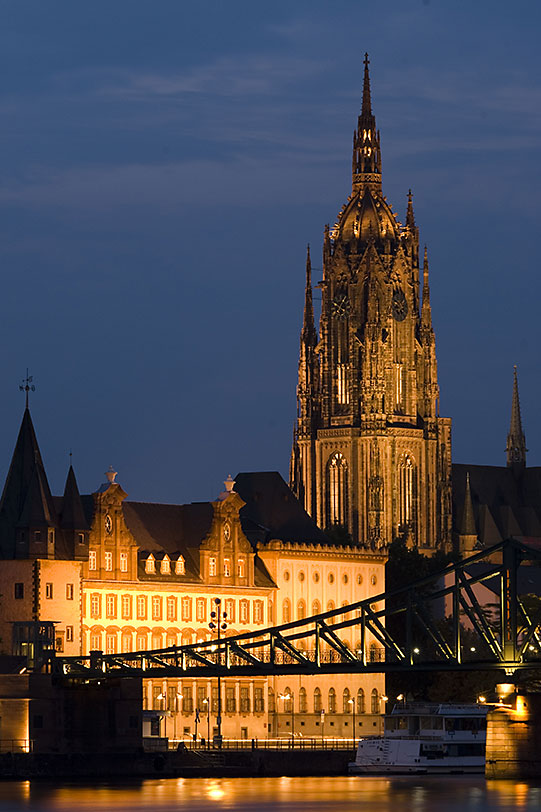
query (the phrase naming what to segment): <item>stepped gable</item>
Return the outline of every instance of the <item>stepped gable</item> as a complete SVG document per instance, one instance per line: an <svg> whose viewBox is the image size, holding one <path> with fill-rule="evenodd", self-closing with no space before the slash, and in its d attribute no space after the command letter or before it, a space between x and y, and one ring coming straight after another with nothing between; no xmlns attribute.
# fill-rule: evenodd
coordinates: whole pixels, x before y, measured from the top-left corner
<svg viewBox="0 0 541 812"><path fill-rule="evenodd" d="M278 472L246 472L237 474L235 481L235 490L246 504L241 510L240 514L243 531L253 544L264 543L273 539L297 543L330 544L331 542L310 517Z"/></svg>

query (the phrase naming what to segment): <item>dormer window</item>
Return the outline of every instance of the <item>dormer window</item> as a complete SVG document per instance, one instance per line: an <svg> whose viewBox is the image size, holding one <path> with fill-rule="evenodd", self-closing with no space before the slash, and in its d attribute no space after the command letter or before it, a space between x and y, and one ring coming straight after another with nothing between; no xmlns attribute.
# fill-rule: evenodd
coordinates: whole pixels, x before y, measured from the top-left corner
<svg viewBox="0 0 541 812"><path fill-rule="evenodd" d="M216 576L216 571L217 567L216 566L217 562L215 557L210 557L209 560L209 576L212 577Z"/></svg>
<svg viewBox="0 0 541 812"><path fill-rule="evenodd" d="M238 559L237 565L237 569L238 577L243 578L245 577L245 560L243 559Z"/></svg>
<svg viewBox="0 0 541 812"><path fill-rule="evenodd" d="M229 558L225 558L224 560L223 571L224 577L230 577L231 575L231 562Z"/></svg>
<svg viewBox="0 0 541 812"><path fill-rule="evenodd" d="M161 562L160 571L161 574L170 574L171 570L169 556L165 555Z"/></svg>
<svg viewBox="0 0 541 812"><path fill-rule="evenodd" d="M179 556L179 557L176 562L175 567L175 573L178 575L184 575L185 573L185 560L183 556Z"/></svg>
<svg viewBox="0 0 541 812"><path fill-rule="evenodd" d="M151 553L147 559L145 563L145 572L148 574L154 574L156 570L155 567L155 559L153 555Z"/></svg>

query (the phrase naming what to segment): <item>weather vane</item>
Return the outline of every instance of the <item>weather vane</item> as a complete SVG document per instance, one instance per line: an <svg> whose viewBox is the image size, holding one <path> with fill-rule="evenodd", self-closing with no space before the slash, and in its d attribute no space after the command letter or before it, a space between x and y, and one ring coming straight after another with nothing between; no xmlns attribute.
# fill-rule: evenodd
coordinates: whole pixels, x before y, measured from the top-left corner
<svg viewBox="0 0 541 812"><path fill-rule="evenodd" d="M29 371L27 367L26 374L26 379L24 379L19 387L20 391L24 391L26 400L25 406L28 410L29 402L29 391L35 392L35 387L32 382L33 380L33 376L29 376Z"/></svg>

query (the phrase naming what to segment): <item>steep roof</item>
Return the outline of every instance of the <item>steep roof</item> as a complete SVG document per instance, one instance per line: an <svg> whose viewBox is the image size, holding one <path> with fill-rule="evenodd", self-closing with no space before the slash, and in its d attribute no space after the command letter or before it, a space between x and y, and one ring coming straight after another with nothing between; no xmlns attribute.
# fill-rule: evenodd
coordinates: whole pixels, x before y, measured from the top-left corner
<svg viewBox="0 0 541 812"><path fill-rule="evenodd" d="M62 502L60 523L61 527L66 529L83 531L89 529L89 524L86 517L73 468L70 464L68 473Z"/></svg>
<svg viewBox="0 0 541 812"><path fill-rule="evenodd" d="M272 539L300 543L331 544L330 540L317 526L299 502L278 472L246 472L238 474L235 480L235 490L246 504L240 512L243 531L253 544L263 543Z"/></svg>
<svg viewBox="0 0 541 812"><path fill-rule="evenodd" d="M511 536L541 537L541 467L524 468L519 477L511 467L452 464L453 488L453 526L455 530L460 531L465 513L469 514L471 509L478 537L483 546L488 546ZM468 473L471 508L467 506L468 490L466 483ZM468 525L471 530L471 516L468 516Z"/></svg>

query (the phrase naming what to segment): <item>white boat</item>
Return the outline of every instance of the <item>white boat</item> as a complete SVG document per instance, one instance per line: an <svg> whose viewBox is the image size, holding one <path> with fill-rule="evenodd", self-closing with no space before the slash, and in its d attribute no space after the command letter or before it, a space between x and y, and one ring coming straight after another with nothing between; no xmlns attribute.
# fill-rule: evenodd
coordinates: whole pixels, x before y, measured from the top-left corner
<svg viewBox="0 0 541 812"><path fill-rule="evenodd" d="M371 774L394 773L398 774L455 773L483 773L485 768L486 716L490 706L479 704L400 703L394 707L393 711L384 718L384 735L360 739L355 760L349 764L349 774Z"/></svg>

